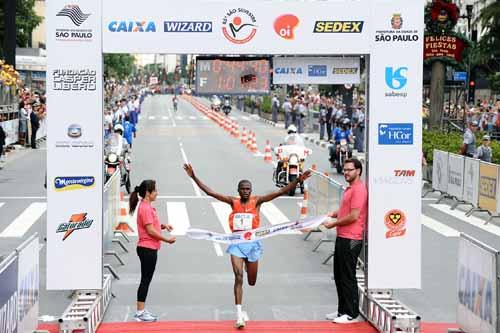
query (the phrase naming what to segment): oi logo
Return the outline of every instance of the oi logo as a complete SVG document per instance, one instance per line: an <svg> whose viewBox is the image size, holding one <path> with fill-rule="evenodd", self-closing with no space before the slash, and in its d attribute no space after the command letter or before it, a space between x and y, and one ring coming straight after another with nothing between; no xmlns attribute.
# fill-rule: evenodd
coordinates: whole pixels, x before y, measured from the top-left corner
<svg viewBox="0 0 500 333"><path fill-rule="evenodd" d="M405 87L407 83L406 71L408 70L408 67L399 67L395 71L393 67L386 67L385 72L385 80L388 87L395 90L399 90Z"/></svg>

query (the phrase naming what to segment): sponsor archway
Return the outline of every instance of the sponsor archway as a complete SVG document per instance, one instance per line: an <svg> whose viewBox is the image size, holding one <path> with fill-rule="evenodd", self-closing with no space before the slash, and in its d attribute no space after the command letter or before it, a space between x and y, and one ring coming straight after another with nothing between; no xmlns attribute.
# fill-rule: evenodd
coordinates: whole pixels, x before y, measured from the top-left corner
<svg viewBox="0 0 500 333"><path fill-rule="evenodd" d="M369 193L368 260L368 288L421 288L421 200L421 107L424 1L372 0L309 1L294 1L222 2L192 1L172 2L115 0L97 1L71 1L55 0L47 2L47 91L49 115L48 144L47 289L100 289L102 285L103 94L103 76L102 53L150 53L228 55L286 55L324 57L335 55L355 56L366 55L369 70L368 99L368 161L367 165ZM58 190L53 184L57 177L72 177L76 179L93 179L93 186L81 186L69 191Z"/></svg>

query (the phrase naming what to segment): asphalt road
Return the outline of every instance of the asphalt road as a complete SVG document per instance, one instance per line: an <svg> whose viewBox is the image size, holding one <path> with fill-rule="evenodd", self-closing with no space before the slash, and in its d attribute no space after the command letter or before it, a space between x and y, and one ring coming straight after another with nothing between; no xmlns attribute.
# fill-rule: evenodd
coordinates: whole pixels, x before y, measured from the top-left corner
<svg viewBox="0 0 500 333"><path fill-rule="evenodd" d="M184 100L180 101L179 110L174 114L170 96L152 96L145 101L136 139L133 145L132 186L138 185L142 179L156 179L160 197L155 204L162 222L172 223L178 231L188 226L224 232L224 217L228 210L198 191L182 169L183 162L189 161L202 181L219 193L236 194L237 181L248 178L253 184L254 194L261 194L276 190L272 182L272 165L265 163L262 154L251 154L236 140ZM307 242L299 235L284 235L264 240L264 255L260 263L257 286L244 288L244 307L251 319L266 320L322 320L325 313L335 311L337 302L332 276L332 261L327 266L321 263L332 249L332 243L323 244L316 253L311 250L320 235L313 235ZM232 291L233 279L229 257L224 246L219 247L210 242L190 240L179 234L177 244L162 246L155 276L151 286L147 304L149 310L159 315L161 320L220 320L233 319L235 315ZM422 290L396 290L396 297L420 314L425 322L456 322L456 276L458 241L458 232L464 232L496 248L500 248L500 227L492 224L484 226L481 217L465 218L462 212L451 213L448 204L434 205L436 195L432 194L423 200L422 267ZM6 254L36 231L44 238L46 221L46 200L43 184L47 150L17 151L0 172L0 255ZM104 321L126 321L132 319L140 272L134 244L130 242L128 254L117 248L126 265L120 267L114 258L106 258L118 271L120 279L113 282L114 295ZM231 115L243 126L256 132L259 152L264 152L265 141L270 140L273 146L278 145L286 134L284 129L271 126L248 114L234 110ZM45 252L43 247L41 253L41 288L40 315L59 316L69 303L68 292L45 291ZM278 223L284 219L294 219L299 216L301 195L293 198L285 197L277 199L265 209L262 220L263 224ZM330 171L326 149L307 143L314 150L306 165L316 164L319 171ZM27 222L18 224L19 219Z"/></svg>

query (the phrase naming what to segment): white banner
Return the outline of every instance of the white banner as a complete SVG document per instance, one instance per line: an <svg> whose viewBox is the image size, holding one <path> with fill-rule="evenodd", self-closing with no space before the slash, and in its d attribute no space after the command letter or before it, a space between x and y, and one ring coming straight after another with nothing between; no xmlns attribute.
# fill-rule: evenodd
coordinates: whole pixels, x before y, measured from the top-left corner
<svg viewBox="0 0 500 333"><path fill-rule="evenodd" d="M47 225L47 290L59 290L101 289L103 280L102 270L103 242L102 218L103 164L103 129L102 84L101 1L72 1L54 0L47 2L46 16L47 20L47 86L48 132L47 152L48 164L47 187L48 200Z"/></svg>
<svg viewBox="0 0 500 333"><path fill-rule="evenodd" d="M447 193L448 187L448 152L441 151L437 150L433 150L433 165L432 182L432 188L438 190L444 193Z"/></svg>
<svg viewBox="0 0 500 333"><path fill-rule="evenodd" d="M479 160L466 157L465 159L464 176L464 180L463 199L464 201L472 204L476 207L478 206L479 190Z"/></svg>
<svg viewBox="0 0 500 333"><path fill-rule="evenodd" d="M330 218L325 215L310 217L296 221L283 223L259 228L246 231L235 232L230 234L222 234L202 229L190 228L185 232L187 236L194 239L205 240L228 244L236 244L250 242L260 240L281 234L285 234L294 231L315 228Z"/></svg>
<svg viewBox="0 0 500 333"><path fill-rule="evenodd" d="M370 159L367 178L369 182L368 257L368 275L367 286L371 289L421 288L421 189L422 123L421 116L422 94L422 63L424 20L424 1L399 1L373 0L362 4L371 8L370 39L371 44L369 98L369 155L375 157Z"/></svg>
<svg viewBox="0 0 500 333"><path fill-rule="evenodd" d="M448 177L447 192L448 194L457 198L457 200L462 200L463 193L463 189L464 171L465 162L464 161L464 156L451 153L449 153L448 158Z"/></svg>
<svg viewBox="0 0 500 333"><path fill-rule="evenodd" d="M457 283L458 287L457 320L458 325L464 332L487 333L492 333L497 332L497 276L496 263L497 259L495 254L494 249L488 250L481 246L475 244L462 236L460 240L458 258L459 262Z"/></svg>
<svg viewBox="0 0 500 333"><path fill-rule="evenodd" d="M107 0L103 2L103 16L102 27L104 53L142 53L231 54L327 54L369 54L369 35L368 26L369 7L363 1L315 2L287 1L286 5L270 1L224 1L213 2L187 0L182 2L149 0L138 1Z"/></svg>
<svg viewBox="0 0 500 333"><path fill-rule="evenodd" d="M39 283L40 279L39 272L40 268L39 261L39 240L37 236L25 247L18 253L18 310L18 332L31 332L35 331L38 325L39 293Z"/></svg>
<svg viewBox="0 0 500 333"><path fill-rule="evenodd" d="M360 61L358 57L354 58L298 57L273 57L273 84L360 84Z"/></svg>
<svg viewBox="0 0 500 333"><path fill-rule="evenodd" d="M2 126L6 135L5 142L5 146L10 145L15 143L18 142L19 130L19 121L18 119L14 119L12 120L0 122L0 126Z"/></svg>

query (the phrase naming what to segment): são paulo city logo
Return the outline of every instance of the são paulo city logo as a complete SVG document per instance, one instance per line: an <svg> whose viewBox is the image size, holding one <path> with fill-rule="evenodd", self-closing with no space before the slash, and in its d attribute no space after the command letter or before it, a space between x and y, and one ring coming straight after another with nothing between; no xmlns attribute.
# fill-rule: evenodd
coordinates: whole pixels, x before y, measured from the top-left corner
<svg viewBox="0 0 500 333"><path fill-rule="evenodd" d="M228 10L222 21L222 30L225 37L231 42L235 44L245 44L253 39L257 31L256 19L253 13L248 10L244 8L235 8Z"/></svg>
<svg viewBox="0 0 500 333"><path fill-rule="evenodd" d="M64 233L62 240L66 240L73 232L77 230L86 229L90 228L94 221L94 220L87 217L87 213L80 213L76 214L72 214L68 222L63 223L59 224L58 229L57 227L56 233Z"/></svg>
<svg viewBox="0 0 500 333"><path fill-rule="evenodd" d="M95 178L91 176L75 176L73 177L56 177L54 180L54 185L55 191L61 192L62 191L67 191L83 189L90 188L95 185Z"/></svg>
<svg viewBox="0 0 500 333"><path fill-rule="evenodd" d="M418 30L412 29L405 29L403 16L399 12L392 15L390 22L390 30L388 26L388 28L383 30L377 30L375 36L375 42L417 42L419 39Z"/></svg>
<svg viewBox="0 0 500 333"><path fill-rule="evenodd" d="M90 13L85 13L78 5L72 4L68 4L61 9L55 16L68 18L64 22L66 23L70 21L73 25L64 28L60 27L56 28L56 40L61 41L71 41L75 42L86 41L88 42L93 40L93 30L91 29L79 28L91 15Z"/></svg>

